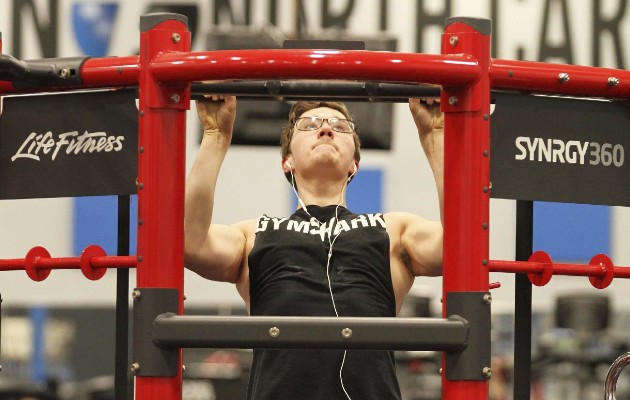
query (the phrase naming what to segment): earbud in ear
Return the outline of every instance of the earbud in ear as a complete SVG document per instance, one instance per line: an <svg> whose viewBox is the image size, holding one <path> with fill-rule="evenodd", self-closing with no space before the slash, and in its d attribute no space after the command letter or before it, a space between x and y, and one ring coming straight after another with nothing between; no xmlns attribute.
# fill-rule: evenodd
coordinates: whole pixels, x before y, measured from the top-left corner
<svg viewBox="0 0 630 400"><path fill-rule="evenodd" d="M284 166L289 169L292 170L292 166L289 161L285 161Z"/></svg>
<svg viewBox="0 0 630 400"><path fill-rule="evenodd" d="M354 164L353 168L353 172L348 178L347 180L349 183L356 174L358 170L357 166L355 165L357 164Z"/></svg>

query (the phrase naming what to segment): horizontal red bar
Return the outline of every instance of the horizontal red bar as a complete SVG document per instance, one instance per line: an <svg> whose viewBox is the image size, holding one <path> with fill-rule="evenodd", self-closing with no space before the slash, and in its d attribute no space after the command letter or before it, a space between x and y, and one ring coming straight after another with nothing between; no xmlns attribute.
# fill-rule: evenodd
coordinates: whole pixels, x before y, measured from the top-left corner
<svg viewBox="0 0 630 400"><path fill-rule="evenodd" d="M138 56L129 56L125 57L89 58L82 65L80 74L82 81L82 85L78 87L73 86L55 87L28 87L14 88L12 82L6 81L0 81L0 94L38 93L43 92L60 92L81 89L99 88L122 87L138 84L139 71Z"/></svg>
<svg viewBox="0 0 630 400"><path fill-rule="evenodd" d="M91 87L118 86L137 85L140 71L138 56L93 58L84 61L81 71L81 77L84 85Z"/></svg>
<svg viewBox="0 0 630 400"><path fill-rule="evenodd" d="M518 261L490 260L488 264L491 272L526 273L541 273L543 270L543 264L538 262ZM596 266L585 264L574 264L552 263L551 265L554 275L583 276L588 276L599 277L604 276L605 272L601 266ZM614 266L614 277L625 278L630 278L630 267Z"/></svg>
<svg viewBox="0 0 630 400"><path fill-rule="evenodd" d="M492 59L491 72L492 89L518 90L528 92L579 96L615 98L630 98L630 71L607 68L525 61Z"/></svg>
<svg viewBox="0 0 630 400"><path fill-rule="evenodd" d="M476 60L471 55L448 55L363 51L319 50L275 50L235 50L180 53L175 52L158 54L153 60L150 67L152 74L161 81L193 81L227 79L321 79L374 80L388 82L428 83L452 86L462 86L471 84L480 78L481 72Z"/></svg>
<svg viewBox="0 0 630 400"><path fill-rule="evenodd" d="M25 260L23 259L2 259L4 260L0 260L0 271L22 270L26 269L25 268Z"/></svg>
<svg viewBox="0 0 630 400"><path fill-rule="evenodd" d="M481 72L474 58L466 54L437 55L418 53L322 50L275 50L236 50L181 53L175 52L161 54L153 61L151 69L155 76L164 81L194 81L224 79L323 79L374 80L386 82L407 82L430 83L448 86L464 86L475 82L480 76ZM524 61L493 59L490 71L492 89L591 97L630 98L630 71L606 68ZM0 94L49 92L89 88L116 87L137 85L140 70L138 56L92 58L85 61L81 69L81 75L83 83L81 87L15 89L11 82L0 81Z"/></svg>
<svg viewBox="0 0 630 400"><path fill-rule="evenodd" d="M137 256L105 256L103 257L93 257L90 261L91 266L97 268L136 268L137 264Z"/></svg>
<svg viewBox="0 0 630 400"><path fill-rule="evenodd" d="M90 259L90 265L95 268L135 268L137 265L137 258L134 256L105 256L103 257L94 257ZM34 263L36 269L80 269L80 257L61 257L57 258L39 258ZM0 261L0 271L21 270L25 270L25 259L5 259Z"/></svg>

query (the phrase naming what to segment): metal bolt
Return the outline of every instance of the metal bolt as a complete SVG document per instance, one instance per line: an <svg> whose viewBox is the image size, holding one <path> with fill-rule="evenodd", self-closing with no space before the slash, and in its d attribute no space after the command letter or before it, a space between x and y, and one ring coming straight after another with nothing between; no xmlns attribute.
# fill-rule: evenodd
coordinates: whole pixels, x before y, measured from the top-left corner
<svg viewBox="0 0 630 400"><path fill-rule="evenodd" d="M443 371L443 368L439 368L439 374L441 375Z"/></svg>
<svg viewBox="0 0 630 400"><path fill-rule="evenodd" d="M139 370L140 369L140 365L137 363L133 363L130 368L132 373L136 374Z"/></svg>
<svg viewBox="0 0 630 400"><path fill-rule="evenodd" d="M458 36L451 36L449 40L449 42L452 46L456 46L458 42Z"/></svg>
<svg viewBox="0 0 630 400"><path fill-rule="evenodd" d="M186 370L186 366L182 364L182 371L185 371Z"/></svg>
<svg viewBox="0 0 630 400"><path fill-rule="evenodd" d="M482 227L484 230L488 229L488 223L484 223L483 222Z"/></svg>
<svg viewBox="0 0 630 400"><path fill-rule="evenodd" d="M458 99L456 96L451 96L448 100L449 105L453 106L457 105L459 100Z"/></svg>
<svg viewBox="0 0 630 400"><path fill-rule="evenodd" d="M482 261L482 265L485 266L489 265L488 264L488 260L487 259L483 259Z"/></svg>
<svg viewBox="0 0 630 400"><path fill-rule="evenodd" d="M138 151L141 153L145 152L144 151L144 147L140 146L142 147L139 147Z"/></svg>
<svg viewBox="0 0 630 400"><path fill-rule="evenodd" d="M269 329L269 335L274 338L278 337L280 333L280 332L279 328L275 327L273 327Z"/></svg>
<svg viewBox="0 0 630 400"><path fill-rule="evenodd" d="M565 82L569 81L570 77L568 73L559 73L558 76L558 81L561 82Z"/></svg>
<svg viewBox="0 0 630 400"><path fill-rule="evenodd" d="M68 68L61 68L63 69L59 70L59 73L58 73L61 78L66 79L70 77L71 73L70 69Z"/></svg>
<svg viewBox="0 0 630 400"><path fill-rule="evenodd" d="M187 297L184 293L183 298L184 301L187 300Z"/></svg>
<svg viewBox="0 0 630 400"><path fill-rule="evenodd" d="M488 188L487 186L484 186L482 189L483 192L486 193L487 193L489 189Z"/></svg>
<svg viewBox="0 0 630 400"><path fill-rule="evenodd" d="M488 120L489 119L489 115L488 114L484 114L483 117L484 120Z"/></svg>
<svg viewBox="0 0 630 400"><path fill-rule="evenodd" d="M138 225L143 225L143 220L141 219L138 220Z"/></svg>
<svg viewBox="0 0 630 400"><path fill-rule="evenodd" d="M139 189L143 189L144 186L143 183L139 183L138 186Z"/></svg>
<svg viewBox="0 0 630 400"><path fill-rule="evenodd" d="M485 293L483 296L483 302L486 304L490 304L492 301L492 295L489 293Z"/></svg>
<svg viewBox="0 0 630 400"><path fill-rule="evenodd" d="M144 117L145 113L144 111L140 111L140 117Z"/></svg>
<svg viewBox="0 0 630 400"><path fill-rule="evenodd" d="M484 150L483 152L483 156L486 157L490 156L489 155L489 151L488 150Z"/></svg>
<svg viewBox="0 0 630 400"><path fill-rule="evenodd" d="M343 330L342 328L341 334L343 338L348 339L352 337L352 330L349 328L344 328Z"/></svg>
<svg viewBox="0 0 630 400"><path fill-rule="evenodd" d="M172 33L172 36L171 36L173 43L178 43L181 39L181 37L179 33Z"/></svg>
<svg viewBox="0 0 630 400"><path fill-rule="evenodd" d="M140 299L141 295L141 291L137 289L134 289L132 292L132 298L136 300Z"/></svg>
<svg viewBox="0 0 630 400"><path fill-rule="evenodd" d="M178 103L180 101L180 97L177 93L173 93L170 97L171 102L176 103Z"/></svg>
<svg viewBox="0 0 630 400"><path fill-rule="evenodd" d="M143 261L143 257L140 255L138 255L137 258L138 262L142 262Z"/></svg>
<svg viewBox="0 0 630 400"><path fill-rule="evenodd" d="M615 77L609 77L607 81L608 86L617 86L619 83L619 79Z"/></svg>
<svg viewBox="0 0 630 400"><path fill-rule="evenodd" d="M508 73L508 77L513 77L514 74L512 70L509 70Z"/></svg>
<svg viewBox="0 0 630 400"><path fill-rule="evenodd" d="M492 374L492 371L490 367L484 367L482 371L482 373L483 377L487 379L491 378Z"/></svg>

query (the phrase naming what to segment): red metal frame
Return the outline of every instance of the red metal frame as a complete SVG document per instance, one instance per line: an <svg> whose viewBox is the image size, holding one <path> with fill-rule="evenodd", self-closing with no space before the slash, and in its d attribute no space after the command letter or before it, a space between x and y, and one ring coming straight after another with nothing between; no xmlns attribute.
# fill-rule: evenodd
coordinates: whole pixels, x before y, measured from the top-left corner
<svg viewBox="0 0 630 400"><path fill-rule="evenodd" d="M445 118L444 157L444 245L443 270L443 314L446 314L447 304L446 294L450 292L487 292L489 288L489 271L483 264L489 257L489 232L481 226L489 222L489 191L490 173L489 162L490 126L489 122L490 108L490 75L483 72L475 83L466 87L443 87L441 102ZM442 37L442 53L464 53L473 55L482 71L488 71L490 64L490 37L461 22L457 22L447 26ZM488 382L483 380L458 381L448 380L443 373L442 386L442 399L488 399ZM443 360L443 370L447 366Z"/></svg>
<svg viewBox="0 0 630 400"><path fill-rule="evenodd" d="M183 313L184 244L183 237L185 165L186 112L189 107L189 83L163 84L153 74L151 68L152 60L161 53L170 51L185 52L190 51L190 35L185 24L176 20L166 20L141 33L140 42L139 111L138 196L138 219L143 223L138 225L138 250L137 288L176 288L179 292L179 314ZM178 362L179 368L176 376L163 378L136 376L136 398L140 400L157 399L180 399L182 383L181 354L180 349Z"/></svg>
<svg viewBox="0 0 630 400"><path fill-rule="evenodd" d="M191 52L187 53L174 52L157 54L150 67L158 80L182 82L209 79L259 79L265 78L286 79L338 79L377 80L385 82L433 83L448 86L466 85L475 81L481 73L475 59L465 54L435 55L408 53L394 53L362 51L270 50L246 50L240 51ZM592 97L619 98L625 99L630 98L630 71L606 68L524 61L492 59L488 72L494 89ZM82 84L80 89L138 85L140 71L140 56L88 58L81 67ZM51 88L47 87L14 88L10 82L0 81L0 94L72 90L78 87ZM609 78L616 78L617 84L610 83ZM567 80L559 78L561 74L566 74Z"/></svg>
<svg viewBox="0 0 630 400"><path fill-rule="evenodd" d="M43 278L45 279L50 271L54 269L81 269L89 272L85 276L93 280L100 279L104 273L106 268L135 268L137 264L136 256L106 256L104 250L98 246L92 245L85 249L81 257L50 257L48 251L41 247L32 248L24 259L0 259L0 271L28 270L27 266L30 265L33 270L49 271Z"/></svg>
<svg viewBox="0 0 630 400"><path fill-rule="evenodd" d="M445 158L444 243L444 293L456 291L489 291L489 271L527 272L546 279L554 274L588 275L597 287L605 287L613 277L630 277L629 270L614 266L604 258L594 258L589 266L553 263L542 255L527 262L488 261L489 179L489 109L490 88L571 95L630 99L630 72L621 70L519 61L490 59L490 37L461 22L451 23L443 34L441 55L389 53L364 51L268 50L190 52L190 35L185 25L177 20L166 20L141 33L140 56L87 59L81 67L82 88L112 87L138 85L140 90L138 168L139 217L137 268L137 286L176 288L180 294L179 308L181 314L183 290L183 238L185 113L189 106L189 82L208 79L338 79L377 80L385 82L431 83L443 85L442 106L445 113ZM0 261L0 270L25 269L37 278L54 268L82 268L125 267L135 263L125 257L107 257L96 251L83 258L50 258L45 250L37 250L25 259ZM136 396L138 400L154 399L175 400L181 398L181 373L169 378L136 377ZM443 399L450 400L463 398L480 399L489 397L487 381L453 381L443 380ZM14 89L10 82L0 82L0 94L51 91L51 88ZM74 88L54 88L60 91Z"/></svg>

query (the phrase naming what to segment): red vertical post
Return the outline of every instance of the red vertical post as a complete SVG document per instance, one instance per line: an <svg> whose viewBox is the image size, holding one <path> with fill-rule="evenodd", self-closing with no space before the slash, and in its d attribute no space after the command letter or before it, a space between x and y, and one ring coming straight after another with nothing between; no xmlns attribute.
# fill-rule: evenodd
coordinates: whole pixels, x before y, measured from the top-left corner
<svg viewBox="0 0 630 400"><path fill-rule="evenodd" d="M186 112L189 106L190 91L188 83L163 83L155 79L151 70L151 63L155 56L162 52L175 51L189 52L190 48L190 34L187 29L187 18L181 15L164 13L142 15L140 22L140 44L138 177L138 205L137 288L175 288L179 290L179 314L183 311L183 221L184 205ZM178 374L174 377L136 377L136 400L181 400L182 377L181 370L182 361L180 352L178 362Z"/></svg>
<svg viewBox="0 0 630 400"><path fill-rule="evenodd" d="M467 87L443 87L441 105L445 115L444 210L443 305L446 310L446 294L450 292L487 292L489 288L489 271L487 266L489 254L489 238L488 234L490 186L489 170L490 96L490 45L491 21L486 19L464 18L451 18L446 20L446 25L442 40L442 54L469 54L476 58L482 72L478 81ZM446 400L464 399L479 400L488 398L488 382L484 380L451 380L443 378L442 398Z"/></svg>

